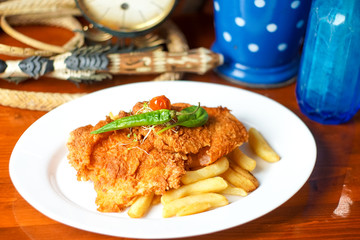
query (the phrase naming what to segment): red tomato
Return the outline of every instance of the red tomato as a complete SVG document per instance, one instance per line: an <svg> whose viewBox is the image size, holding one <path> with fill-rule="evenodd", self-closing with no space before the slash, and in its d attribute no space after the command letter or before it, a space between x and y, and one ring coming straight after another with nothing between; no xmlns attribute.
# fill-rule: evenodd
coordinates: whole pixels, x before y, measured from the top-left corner
<svg viewBox="0 0 360 240"><path fill-rule="evenodd" d="M158 96L151 99L149 105L152 110L167 109L171 109L171 103L169 99L163 95L159 96Z"/></svg>

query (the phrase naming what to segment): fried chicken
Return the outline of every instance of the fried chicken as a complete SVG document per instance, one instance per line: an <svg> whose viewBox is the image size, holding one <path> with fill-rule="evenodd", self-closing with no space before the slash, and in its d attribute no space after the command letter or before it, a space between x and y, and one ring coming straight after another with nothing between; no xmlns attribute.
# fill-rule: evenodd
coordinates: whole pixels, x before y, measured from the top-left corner
<svg viewBox="0 0 360 240"><path fill-rule="evenodd" d="M230 112L227 108L220 107L216 108L204 108L210 117L204 126L191 128L183 127L177 127L166 131L161 134L155 134L164 126L149 126L128 128L120 130L98 134L90 134L90 132L99 128L112 121L109 117L94 126L88 125L71 131L67 146L69 151L68 158L70 163L77 171L77 180L92 181L97 194L96 203L100 212L117 212L122 211L133 203L137 197L152 193L160 196L167 190L179 187L181 178L187 169L210 164L239 146L249 138L245 128ZM188 104L173 104L172 108L178 111L188 106ZM125 112L120 112L118 116L123 117L130 114Z"/></svg>

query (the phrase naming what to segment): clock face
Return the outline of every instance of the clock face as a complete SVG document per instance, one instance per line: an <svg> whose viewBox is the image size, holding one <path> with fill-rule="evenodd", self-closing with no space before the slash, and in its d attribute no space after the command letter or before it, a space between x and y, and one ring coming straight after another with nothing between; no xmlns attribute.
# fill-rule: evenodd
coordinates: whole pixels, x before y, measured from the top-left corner
<svg viewBox="0 0 360 240"><path fill-rule="evenodd" d="M169 15L176 4L176 0L76 0L78 6L86 18L92 23L104 31L119 36L133 36L134 34L143 32L153 28L159 24Z"/></svg>

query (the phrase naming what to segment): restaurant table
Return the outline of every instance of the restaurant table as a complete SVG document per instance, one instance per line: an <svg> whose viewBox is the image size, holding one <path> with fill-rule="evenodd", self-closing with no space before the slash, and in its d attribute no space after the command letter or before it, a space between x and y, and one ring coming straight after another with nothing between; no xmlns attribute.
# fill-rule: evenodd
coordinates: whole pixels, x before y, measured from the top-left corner
<svg viewBox="0 0 360 240"><path fill-rule="evenodd" d="M259 218L242 225L214 233L191 237L186 239L220 239L224 240L237 239L360 239L360 113L343 125L323 125L308 119L299 109L295 95L295 82L283 87L266 89L250 88L229 82L220 77L212 70L203 75L193 74L184 74L183 79L194 81L221 84L256 92L278 102L296 114L309 128L315 139L317 147L317 160L311 176L297 193L279 207ZM47 217L35 209L18 193L13 185L9 175L9 160L14 146L26 129L47 112L0 106L0 239L14 240L65 239L85 239L89 240L112 239L123 239L115 237L84 231L62 224ZM71 93L88 93L114 86L137 82L153 81L154 75L117 75L111 80L90 84L75 84L67 81L44 77L28 80L22 83L16 84L0 79L0 88L25 91ZM194 14L178 14L172 18L187 38L190 48L204 47L209 48L214 40L213 18L210 10ZM19 27L19 31L31 36L36 36L43 39L52 44L62 44L72 35L68 31L41 26ZM0 32L0 42L10 45L19 46L25 45ZM302 146L298 145L298 151L302 152ZM7 57L1 55L1 60Z"/></svg>

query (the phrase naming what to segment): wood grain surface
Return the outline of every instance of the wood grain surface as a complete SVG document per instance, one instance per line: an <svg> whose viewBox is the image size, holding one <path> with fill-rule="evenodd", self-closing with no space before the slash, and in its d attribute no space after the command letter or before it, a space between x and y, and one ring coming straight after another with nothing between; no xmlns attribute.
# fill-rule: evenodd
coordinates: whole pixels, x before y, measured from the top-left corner
<svg viewBox="0 0 360 240"><path fill-rule="evenodd" d="M318 150L317 160L314 170L309 179L301 189L289 200L273 211L255 220L243 225L215 233L186 239L220 239L224 240L241 239L360 239L360 114L356 115L350 122L340 125L322 125L310 120L301 113L297 104L295 96L295 83L281 88L269 89L252 89L235 85L224 80L211 71L204 75L186 74L183 79L203 82L218 83L246 89L259 93L277 101L291 110L302 119L314 135ZM62 224L48 218L28 204L19 194L14 187L9 176L9 161L11 153L18 139L29 126L47 112L24 110L0 106L0 238L9 240L76 239L96 240L105 239L123 239L83 231ZM17 85L0 79L0 88L35 91L74 93L88 93L112 86L135 82L151 81L154 77L150 75L140 76L119 76L112 79L90 85L76 85L66 81L47 78L41 78L24 82ZM204 47L209 48L214 40L213 20L211 11L205 11L195 14L176 14L173 19L187 37L190 48ZM65 30L46 27L35 26L31 27L19 27L18 30L53 44L63 44L72 35ZM8 45L25 46L1 32L0 33L0 42ZM1 55L0 59L11 59Z"/></svg>

